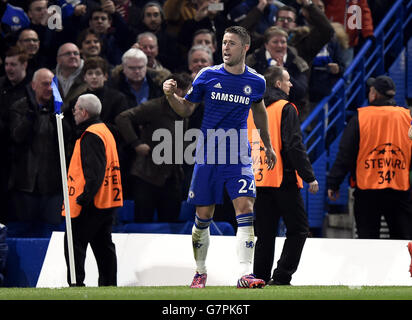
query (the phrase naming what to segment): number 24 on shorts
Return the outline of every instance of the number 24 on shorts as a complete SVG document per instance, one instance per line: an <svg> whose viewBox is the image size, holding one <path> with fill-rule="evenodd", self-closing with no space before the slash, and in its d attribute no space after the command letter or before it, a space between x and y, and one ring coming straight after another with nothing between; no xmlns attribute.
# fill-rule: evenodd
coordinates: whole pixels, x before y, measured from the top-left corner
<svg viewBox="0 0 412 320"><path fill-rule="evenodd" d="M248 182L246 179L240 179L238 182L242 184L241 188L239 189L238 193L248 193L248 189L250 191L256 192L255 181L256 180L252 180L249 185L250 186L247 186Z"/></svg>

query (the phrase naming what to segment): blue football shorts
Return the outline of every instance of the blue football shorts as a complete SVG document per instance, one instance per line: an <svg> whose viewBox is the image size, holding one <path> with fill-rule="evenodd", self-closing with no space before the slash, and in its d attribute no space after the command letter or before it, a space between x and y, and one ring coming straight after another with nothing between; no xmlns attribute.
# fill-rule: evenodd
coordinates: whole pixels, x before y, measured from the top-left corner
<svg viewBox="0 0 412 320"><path fill-rule="evenodd" d="M191 184L188 196L188 203L201 206L206 205L221 204L223 201L224 188L226 188L229 196L232 200L242 196L251 197L256 197L256 192L255 181L252 168L250 164L246 165L242 164L198 164L196 163L194 167Z"/></svg>

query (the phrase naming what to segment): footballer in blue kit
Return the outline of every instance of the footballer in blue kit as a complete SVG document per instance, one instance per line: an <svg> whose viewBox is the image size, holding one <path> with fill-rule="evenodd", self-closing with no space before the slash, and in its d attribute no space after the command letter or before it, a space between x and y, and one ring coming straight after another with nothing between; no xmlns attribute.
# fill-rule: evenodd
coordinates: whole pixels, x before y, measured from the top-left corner
<svg viewBox="0 0 412 320"><path fill-rule="evenodd" d="M245 65L245 55L250 46L250 36L245 28L233 25L225 30L222 43L223 64L204 68L196 76L184 99L176 94L177 86L173 79L166 80L163 84L163 90L168 102L175 112L182 117L189 117L201 101L205 105L201 128L201 136L197 138L196 157L188 201L196 205L195 221L192 230L192 244L196 267L196 272L190 288L204 288L207 280L206 260L210 239L210 229L216 204L222 202L223 188L227 190L232 200L237 220L236 247L239 260L239 277L237 283L237 288L262 288L266 281L257 278L252 274L254 249L253 208L256 191L247 132L247 120L250 108L252 109L254 121L265 147L268 169L273 169L276 162L276 156L273 150L268 132L268 123L266 109L262 98L265 91L265 82L264 77Z"/></svg>
<svg viewBox="0 0 412 320"><path fill-rule="evenodd" d="M197 146L197 158L193 173L192 181L188 196L188 202L197 205L208 205L222 203L224 186L232 200L241 196L256 197L255 181L251 165L250 148L247 136L247 120L250 107L252 103L261 101L265 90L265 81L264 77L246 66L244 72L239 75L230 73L224 68L224 64L203 68L199 73L198 73L185 99L194 103L204 102L205 106L201 129L203 136L199 138ZM217 129L223 129L222 134L216 135ZM226 133L232 129L230 136ZM210 157L210 153L215 155ZM203 156L199 157L200 152Z"/></svg>

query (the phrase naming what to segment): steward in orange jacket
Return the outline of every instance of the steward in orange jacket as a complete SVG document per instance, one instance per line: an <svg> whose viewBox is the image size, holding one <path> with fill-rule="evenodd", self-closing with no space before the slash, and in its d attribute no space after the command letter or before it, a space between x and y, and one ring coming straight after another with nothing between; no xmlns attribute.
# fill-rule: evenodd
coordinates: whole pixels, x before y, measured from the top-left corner
<svg viewBox="0 0 412 320"><path fill-rule="evenodd" d="M372 239L380 238L380 227L381 215L385 216L391 239L409 239L412 234L412 210L409 198L409 192L410 186L409 177L412 149L412 142L408 137L408 131L411 121L410 111L406 108L397 106L393 98L395 94L395 86L391 78L384 76L368 79L370 106L359 108L357 112L350 120L342 135L336 159L327 177L328 193L329 198L333 201L339 196L339 186L349 171L355 196L354 209L358 237Z"/></svg>
<svg viewBox="0 0 412 320"><path fill-rule="evenodd" d="M111 237L112 227L117 207L121 207L123 203L120 170L115 140L112 134L104 123L99 118L101 110L101 104L98 98L92 94L84 94L79 97L73 111L74 118L78 132L78 137L70 163L68 175L69 196L75 265L76 283L71 284L70 275L67 238L65 233L65 255L68 274L68 285L84 286L85 273L84 266L88 244L90 244L97 262L99 274L98 286L117 286L117 260L115 247Z"/></svg>
<svg viewBox="0 0 412 320"><path fill-rule="evenodd" d="M265 75L267 86L264 99L267 107L269 133L272 145L277 155L277 162L274 169L268 172L267 168L264 149L257 135L250 134L249 139L252 149L252 158L257 190L254 210L257 241L255 246L254 267L254 275L266 281L268 285L289 285L293 274L297 269L305 242L309 232L309 225L300 190L302 186L302 179L309 184L309 191L315 193L319 190L310 161L303 144L297 108L288 101L288 95L291 85L289 73L283 67L270 67ZM282 216L287 230L285 244L280 258L275 269L272 273L276 237L278 224ZM248 120L248 131L252 134L254 127L251 113Z"/></svg>

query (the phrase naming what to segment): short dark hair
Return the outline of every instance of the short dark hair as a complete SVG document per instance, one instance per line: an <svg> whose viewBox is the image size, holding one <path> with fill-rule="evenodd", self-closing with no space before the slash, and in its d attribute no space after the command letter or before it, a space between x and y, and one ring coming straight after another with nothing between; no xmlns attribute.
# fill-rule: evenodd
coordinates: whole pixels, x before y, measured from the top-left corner
<svg viewBox="0 0 412 320"><path fill-rule="evenodd" d="M96 12L101 12L107 15L109 20L112 21L112 17L111 14L103 10L102 7L97 7L93 9L92 9L89 15L89 20L92 20L93 16Z"/></svg>
<svg viewBox="0 0 412 320"><path fill-rule="evenodd" d="M24 63L28 61L29 60L29 56L25 53L25 51L18 46L11 46L7 51L5 57L9 57L18 56L18 60L20 63Z"/></svg>
<svg viewBox="0 0 412 320"><path fill-rule="evenodd" d="M279 66L270 66L266 71L264 75L266 82L268 85L268 87L273 87L278 80L281 81L283 80L283 71L285 70L283 67Z"/></svg>
<svg viewBox="0 0 412 320"><path fill-rule="evenodd" d="M240 26L231 26L227 28L226 28L224 32L224 34L229 33L237 34L240 38L243 45L250 45L251 41L250 35L248 31L244 28Z"/></svg>
<svg viewBox="0 0 412 320"><path fill-rule="evenodd" d="M216 33L209 29L203 28L204 29L200 29L195 32L192 38L192 42L197 35L202 34L209 34L211 35L213 44L216 46L217 42L216 37Z"/></svg>
<svg viewBox="0 0 412 320"><path fill-rule="evenodd" d="M77 38L76 43L79 48L83 47L82 46L83 41L87 38L87 36L91 34L95 36L98 40L99 41L101 46L103 45L99 36L94 30L90 28L87 28L80 32Z"/></svg>
<svg viewBox="0 0 412 320"><path fill-rule="evenodd" d="M295 8L290 6L285 6L287 5L280 7L276 13L276 20L279 16L279 12L282 11L289 11L294 13L296 19L297 15L297 12Z"/></svg>
<svg viewBox="0 0 412 320"><path fill-rule="evenodd" d="M104 74L108 74L108 64L106 60L101 57L97 56L95 57L90 57L85 60L84 63L82 70L83 75L85 75L88 70L100 68L103 72Z"/></svg>
<svg viewBox="0 0 412 320"><path fill-rule="evenodd" d="M148 1L143 7L141 11L141 20L143 20L145 12L148 7L157 7L159 10L161 16L162 22L165 20L163 9L162 5L159 2L155 1Z"/></svg>

